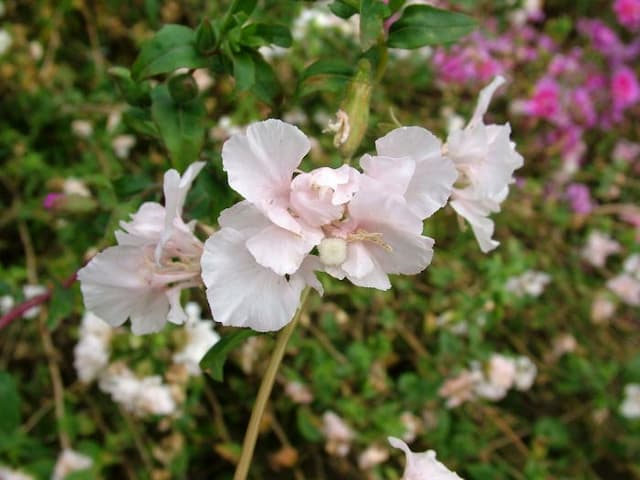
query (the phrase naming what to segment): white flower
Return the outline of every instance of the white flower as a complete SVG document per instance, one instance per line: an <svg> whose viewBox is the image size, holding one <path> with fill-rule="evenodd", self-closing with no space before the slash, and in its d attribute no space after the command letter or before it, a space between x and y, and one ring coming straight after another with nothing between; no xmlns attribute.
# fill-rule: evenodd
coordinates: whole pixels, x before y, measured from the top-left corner
<svg viewBox="0 0 640 480"><path fill-rule="evenodd" d="M476 397L476 386L483 380L484 376L479 366L470 370L464 370L454 377L447 379L439 389L438 394L446 399L446 407L450 409L455 408L467 401L473 401Z"/></svg>
<svg viewBox="0 0 640 480"><path fill-rule="evenodd" d="M6 53L9 49L12 43L12 38L10 34L7 30L3 29L0 28L0 56Z"/></svg>
<svg viewBox="0 0 640 480"><path fill-rule="evenodd" d="M116 156L121 159L125 159L128 158L131 150L136 144L136 137L133 135L127 134L123 134L115 137L112 141L112 147Z"/></svg>
<svg viewBox="0 0 640 480"><path fill-rule="evenodd" d="M505 82L503 77L498 76L486 87L481 91L476 109L468 125L463 130L455 130L450 133L443 151L454 163L460 175L457 186L453 191L451 205L457 213L466 219L470 224L482 251L486 253L498 246L499 242L493 240L494 222L487 217L492 213L500 211L500 205L508 194L509 186L513 181L513 171L523 166L523 157L516 152L514 143L510 141L511 130L509 124L499 125L485 125L482 119L497 88Z"/></svg>
<svg viewBox="0 0 640 480"><path fill-rule="evenodd" d="M23 293L26 301L34 298L47 292L47 287L40 285L23 285ZM30 308L23 313L23 318L30 319L36 317L40 311L40 306L35 306Z"/></svg>
<svg viewBox="0 0 640 480"><path fill-rule="evenodd" d="M516 373L516 367L515 363L512 359L499 354L492 354L487 366L486 372L482 372L484 377L475 385L475 394L480 397L495 401L500 400L505 397L508 391L514 384ZM482 371L479 364L473 362L471 370Z"/></svg>
<svg viewBox="0 0 640 480"><path fill-rule="evenodd" d="M547 284L551 281L551 277L547 273L531 270L529 270L520 275L508 278L505 286L505 290L519 297L527 295L534 297L539 297L543 292Z"/></svg>
<svg viewBox="0 0 640 480"><path fill-rule="evenodd" d="M114 364L101 376L99 386L102 391L111 395L113 400L135 415L141 417L149 414L160 415L169 415L175 412L177 408L176 403L172 396L170 387L164 384L159 376L152 376L139 379L127 367L120 364Z"/></svg>
<svg viewBox="0 0 640 480"><path fill-rule="evenodd" d="M640 254L633 254L626 259L623 265L624 272L634 277L640 281Z"/></svg>
<svg viewBox="0 0 640 480"><path fill-rule="evenodd" d="M406 459L406 465L402 480L463 480L458 475L436 460L436 452L432 450L420 453L414 453L409 448L402 440L390 436L387 441L395 448L400 449L405 453Z"/></svg>
<svg viewBox="0 0 640 480"><path fill-rule="evenodd" d="M620 412L625 418L634 419L640 418L640 384L627 384L624 390L625 397L620 407Z"/></svg>
<svg viewBox="0 0 640 480"><path fill-rule="evenodd" d="M626 303L632 306L640 306L640 281L634 276L627 273L622 273L610 279L607 283L607 287Z"/></svg>
<svg viewBox="0 0 640 480"><path fill-rule="evenodd" d="M184 326L188 337L187 342L181 351L174 354L173 359L174 363L183 364L185 365L189 374L195 376L201 374L199 363L212 346L220 340L220 336L213 330L213 322L209 320L203 320L201 317L201 309L199 305L193 302L189 302L185 307L188 319Z"/></svg>
<svg viewBox="0 0 640 480"><path fill-rule="evenodd" d="M112 334L112 327L91 312L85 312L82 322L80 330L79 340L74 349L74 366L81 382L85 383L89 383L96 379L100 374L108 365L110 351L109 347Z"/></svg>
<svg viewBox="0 0 640 480"><path fill-rule="evenodd" d="M300 382L294 381L288 381L285 386L285 393L294 403L303 404L310 404L313 400L313 395L311 391L307 386Z"/></svg>
<svg viewBox="0 0 640 480"><path fill-rule="evenodd" d="M514 388L520 391L525 391L530 389L534 382L537 375L537 367L527 356L520 356L515 359L516 372L514 379Z"/></svg>
<svg viewBox="0 0 640 480"><path fill-rule="evenodd" d="M86 307L112 326L120 326L130 317L134 334L144 334L159 331L167 321L178 324L183 323L187 318L180 303L181 289L200 285L200 259L202 252L202 243L193 233L194 224L185 224L181 217L183 207L189 187L205 163L196 162L187 169L182 177L174 170L169 170L164 177L165 206L151 202L143 204L130 222L121 222L122 230L115 233L119 245L109 248L95 256L78 274Z"/></svg>
<svg viewBox="0 0 640 480"><path fill-rule="evenodd" d="M0 465L0 480L35 480L32 476L19 471L8 468Z"/></svg>
<svg viewBox="0 0 640 480"><path fill-rule="evenodd" d="M93 460L89 457L83 454L67 448L62 451L55 465L51 480L63 480L70 474L77 471L85 470L91 468L93 464Z"/></svg>
<svg viewBox="0 0 640 480"><path fill-rule="evenodd" d="M93 126L91 122L87 120L80 119L72 120L71 127L72 131L77 137L85 139L90 137L93 133Z"/></svg>
<svg viewBox="0 0 640 480"><path fill-rule="evenodd" d="M619 253L621 249L620 244L611 238L608 234L598 231L592 231L587 239L587 243L581 251L581 256L592 265L596 267L604 267L607 257L612 254Z"/></svg>
<svg viewBox="0 0 640 480"><path fill-rule="evenodd" d="M83 181L74 177L69 177L64 180L63 186L63 190L64 194L69 195L76 195L84 197L91 197L91 193Z"/></svg>
<svg viewBox="0 0 640 480"><path fill-rule="evenodd" d="M15 304L15 300L12 296L7 294L7 295L0 296L0 314L4 314L6 313L13 308Z"/></svg>
<svg viewBox="0 0 640 480"><path fill-rule="evenodd" d="M371 445L361 453L358 457L358 465L361 470L368 470L386 461L389 457L389 449L379 445Z"/></svg>
<svg viewBox="0 0 640 480"><path fill-rule="evenodd" d="M326 411L323 416L323 424L322 431L326 440L325 449L329 454L344 457L349 453L354 434L350 427L336 414L331 411Z"/></svg>
<svg viewBox="0 0 640 480"><path fill-rule="evenodd" d="M609 300L606 296L602 294L598 294L594 300L591 307L591 318L592 322L596 324L600 324L604 323L614 315L616 308L615 303Z"/></svg>

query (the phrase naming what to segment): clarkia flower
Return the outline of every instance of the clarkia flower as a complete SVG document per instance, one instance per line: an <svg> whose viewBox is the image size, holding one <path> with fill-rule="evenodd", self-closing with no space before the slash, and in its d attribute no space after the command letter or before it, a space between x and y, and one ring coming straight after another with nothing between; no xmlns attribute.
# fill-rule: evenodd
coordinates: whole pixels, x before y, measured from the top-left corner
<svg viewBox="0 0 640 480"><path fill-rule="evenodd" d="M523 158L515 149L515 144L509 140L511 131L509 124L497 125L484 125L483 118L494 92L505 82L504 77L497 77L481 91L475 111L469 123L464 129L451 132L443 149L446 156L452 160L459 174L457 183L453 191L450 203L454 210L469 222L481 249L485 253L497 247L500 243L492 239L495 224L488 216L500 211L500 205L508 194L510 184L514 182L513 172L523 165Z"/></svg>
<svg viewBox="0 0 640 480"><path fill-rule="evenodd" d="M188 190L196 176L204 166L204 162L196 162L189 167L181 178L176 170L169 170L164 177L165 206L154 202L145 202L133 216L130 222L120 222L121 229L115 233L119 245L108 248L94 257L78 274L86 308L114 327L122 324L130 317L133 334L145 334L159 331L167 321L178 324L183 323L187 317L180 303L181 289L200 285L200 258L203 246L200 240L193 234L195 223L186 224L181 218L183 206Z"/></svg>
<svg viewBox="0 0 640 480"><path fill-rule="evenodd" d="M615 0L613 7L614 11L620 24L632 30L640 28L640 0Z"/></svg>
<svg viewBox="0 0 640 480"><path fill-rule="evenodd" d="M388 437L388 440L392 447L402 450L405 454L406 458L406 465L402 480L463 480L456 473L450 470L440 462L436 460L436 452L432 450L420 453L415 453L410 450L406 443L399 439L394 437Z"/></svg>

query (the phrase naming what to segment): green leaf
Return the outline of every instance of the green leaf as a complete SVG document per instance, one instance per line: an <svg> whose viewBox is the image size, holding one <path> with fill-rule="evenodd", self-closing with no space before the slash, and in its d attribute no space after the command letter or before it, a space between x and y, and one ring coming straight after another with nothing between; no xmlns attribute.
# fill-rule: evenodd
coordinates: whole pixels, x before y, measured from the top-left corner
<svg viewBox="0 0 640 480"><path fill-rule="evenodd" d="M251 91L259 100L272 105L274 98L280 93L280 83L271 65L258 55L253 58L255 69L255 84L251 87Z"/></svg>
<svg viewBox="0 0 640 480"><path fill-rule="evenodd" d="M239 0L234 6L233 10L232 10L231 14L244 13L247 17L251 15L255 8L257 4L257 0Z"/></svg>
<svg viewBox="0 0 640 480"><path fill-rule="evenodd" d="M150 105L150 88L147 81L143 84L134 82L132 78L129 70L123 67L111 67L108 72L115 81L121 94L130 105L145 107Z"/></svg>
<svg viewBox="0 0 640 480"><path fill-rule="evenodd" d="M75 302L75 298L74 291L69 288L65 288L60 284L56 283L54 286L50 302L46 326L51 330L55 330L58 326L61 320L72 313Z"/></svg>
<svg viewBox="0 0 640 480"><path fill-rule="evenodd" d="M195 31L185 26L167 24L149 40L144 43L138 56L131 69L132 78L137 81L160 74L172 72L179 68L198 68L205 67L208 62L208 58L198 52L195 42L196 38Z"/></svg>
<svg viewBox="0 0 640 480"><path fill-rule="evenodd" d="M337 16L344 19L348 19L355 14L358 13L358 9L351 5L343 1L339 0L336 0L329 5L329 9Z"/></svg>
<svg viewBox="0 0 640 480"><path fill-rule="evenodd" d="M20 407L20 398L16 386L16 382L8 372L0 371L0 404L2 407L2 414L0 414L0 434L11 434L17 429L21 422Z"/></svg>
<svg viewBox="0 0 640 480"><path fill-rule="evenodd" d="M412 5L405 9L400 19L391 26L388 38L388 46L394 48L413 49L428 45L439 45L453 42L473 31L476 27L476 20L466 15L439 9L425 5Z"/></svg>
<svg viewBox="0 0 640 480"><path fill-rule="evenodd" d="M301 407L296 410L296 422L298 430L307 441L314 442L318 442L322 440L323 436L319 429L314 424L314 418L309 408L304 406Z"/></svg>
<svg viewBox="0 0 640 480"><path fill-rule="evenodd" d="M361 0L360 5L360 41L362 51L366 51L376 44L378 40L384 33L383 24L384 18L390 14L388 7L380 0Z"/></svg>
<svg viewBox="0 0 640 480"><path fill-rule="evenodd" d="M206 354L200 363L201 368L215 380L219 381L223 381L223 368L228 355L246 339L258 333L248 328L242 329L237 329L221 338Z"/></svg>
<svg viewBox="0 0 640 480"><path fill-rule="evenodd" d="M143 173L135 174L128 173L112 181L113 188L116 194L119 199L127 199L134 195L147 189L153 185L154 181L147 175Z"/></svg>
<svg viewBox="0 0 640 480"><path fill-rule="evenodd" d="M355 71L354 66L344 61L336 59L329 60L318 60L305 69L301 74L298 84L298 94L302 96L318 91L328 91L339 92L343 90L351 79Z"/></svg>
<svg viewBox="0 0 640 480"><path fill-rule="evenodd" d="M255 23L247 26L242 29L242 43L251 47L257 47L274 44L281 47L288 48L292 45L292 37L288 27L281 25L261 23Z"/></svg>
<svg viewBox="0 0 640 480"><path fill-rule="evenodd" d="M159 133L156 126L153 122L149 111L141 108L137 108L130 108L123 113L123 122L133 131L142 135L154 138L159 138Z"/></svg>
<svg viewBox="0 0 640 480"><path fill-rule="evenodd" d="M236 82L236 86L239 91L246 91L254 85L255 81L255 67L252 55L245 51L241 51L234 54L233 58L234 76Z"/></svg>
<svg viewBox="0 0 640 480"><path fill-rule="evenodd" d="M171 158L173 166L180 171L184 170L187 166L198 158L204 139L204 120L206 112L201 98L197 97L189 102L178 104L172 100L166 85L160 85L152 91L152 101L151 114Z"/></svg>

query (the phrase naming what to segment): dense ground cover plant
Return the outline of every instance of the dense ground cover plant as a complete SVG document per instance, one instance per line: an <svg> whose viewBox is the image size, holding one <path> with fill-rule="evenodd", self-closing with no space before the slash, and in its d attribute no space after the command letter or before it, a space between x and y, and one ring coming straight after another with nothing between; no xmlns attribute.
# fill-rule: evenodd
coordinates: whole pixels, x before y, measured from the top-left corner
<svg viewBox="0 0 640 480"><path fill-rule="evenodd" d="M260 121L270 117L298 126L303 145L285 176L290 211L324 233L310 243L317 248L329 237L327 226L357 199L346 170L389 185L375 190L399 195L427 227L411 235L436 239L430 267L417 276L392 276L387 290L361 288L320 273L323 298L310 294L293 333L263 419L251 471L256 478L401 478L402 455L388 446L387 436L401 437L415 451L436 450L437 458L463 478L602 478L639 475L638 413L640 269L637 255L639 139L632 120L637 113L637 2L517 4L438 2L440 7L466 13L477 20L480 28L453 46L431 49L404 32L417 20L383 12L382 2L334 2L333 6L296 2L237 2L234 16L226 3L145 2L144 9L115 2L30 5L4 1L0 31L0 93L5 113L0 121L2 172L2 311L7 312L27 298L33 298L0 332L1 376L0 465L39 478L231 478L254 397L276 339L269 335L247 336L212 324L205 292L192 286L200 281L191 259L201 250L212 252L243 234L237 218L217 221L221 211L255 205L270 221L283 221L234 175L234 156ZM439 188L456 188L450 208L432 215L447 198L413 204L384 164L387 157L427 168L429 156L410 151L407 138L391 141L398 125L419 125L433 132L434 155L447 155L466 176L461 184L445 174ZM525 163L492 225L486 224L520 160L502 149L510 169L499 183L476 188L462 148L470 125L501 124L508 120ZM94 276L129 299L131 312L116 312L115 325L131 316L134 331L162 331L139 338L125 326L113 330L86 313L72 274L98 252L125 252L116 275ZM155 324L135 307L145 300L119 278L148 278L149 268L163 289L156 306L181 326ZM214 342L228 357L222 383L201 374L198 360ZM325 267L339 267L343 244L327 242L314 259ZM507 79L487 110L488 98L474 112L478 94L497 74ZM290 282L311 249L306 245L293 263L274 273ZM415 464L445 474L428 453L407 460L407 477ZM176 56L155 57L166 38L184 38ZM364 277L342 267L332 274L362 285ZM118 303L99 289L95 299L113 312ZM283 253L281 237L262 260L268 263ZM222 277L203 281L211 289L234 288ZM379 48L380 34L393 47L421 46L415 50ZM193 304L175 309L182 287ZM221 379L220 360L204 367ZM331 197L309 195L320 182ZM370 7L364 24L350 13ZM464 209L470 192L484 200ZM228 315L212 305L215 321ZM84 276L96 271L96 263L87 263ZM345 119L364 118L363 124L346 124ZM186 65L184 73L164 75ZM190 121L176 124L176 113ZM397 438L393 446L409 451Z"/></svg>

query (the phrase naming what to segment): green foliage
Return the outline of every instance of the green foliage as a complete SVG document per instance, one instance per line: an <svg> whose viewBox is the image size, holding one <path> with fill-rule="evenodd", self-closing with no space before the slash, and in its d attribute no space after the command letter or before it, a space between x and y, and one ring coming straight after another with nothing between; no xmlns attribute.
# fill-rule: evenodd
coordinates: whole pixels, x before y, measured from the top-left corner
<svg viewBox="0 0 640 480"><path fill-rule="evenodd" d="M0 415L0 436L11 436L21 423L20 404L20 398L14 378L8 372L0 371L0 405L2 405L2 415Z"/></svg>
<svg viewBox="0 0 640 480"><path fill-rule="evenodd" d="M162 85L155 88L152 92L152 101L151 112L153 120L157 127L164 144L168 151L174 167L180 171L184 170L188 165L197 159L204 140L204 118L206 112L201 98L197 97L191 101L180 103L175 102L169 93L167 86Z"/></svg>
<svg viewBox="0 0 640 480"><path fill-rule="evenodd" d="M388 7L380 0L360 0L360 39L361 49L365 51L371 48L382 38L384 32L383 27L383 21L390 13Z"/></svg>
<svg viewBox="0 0 640 480"><path fill-rule="evenodd" d="M411 5L404 10L400 19L391 26L387 43L391 47L398 48L413 49L429 45L438 45L451 43L473 31L478 26L474 19L466 15L440 9L426 5Z"/></svg>
<svg viewBox="0 0 640 480"><path fill-rule="evenodd" d="M137 81L158 75L172 72L179 68L201 68L207 65L208 59L200 53L196 47L196 32L190 28L180 25L165 25L154 37L144 43L137 58L132 67L131 72L132 78Z"/></svg>
<svg viewBox="0 0 640 480"><path fill-rule="evenodd" d="M200 363L204 371L210 375L213 379L222 382L224 375L223 368L229 354L248 338L257 334L256 332L247 328L243 329L237 329L221 338L207 353Z"/></svg>

